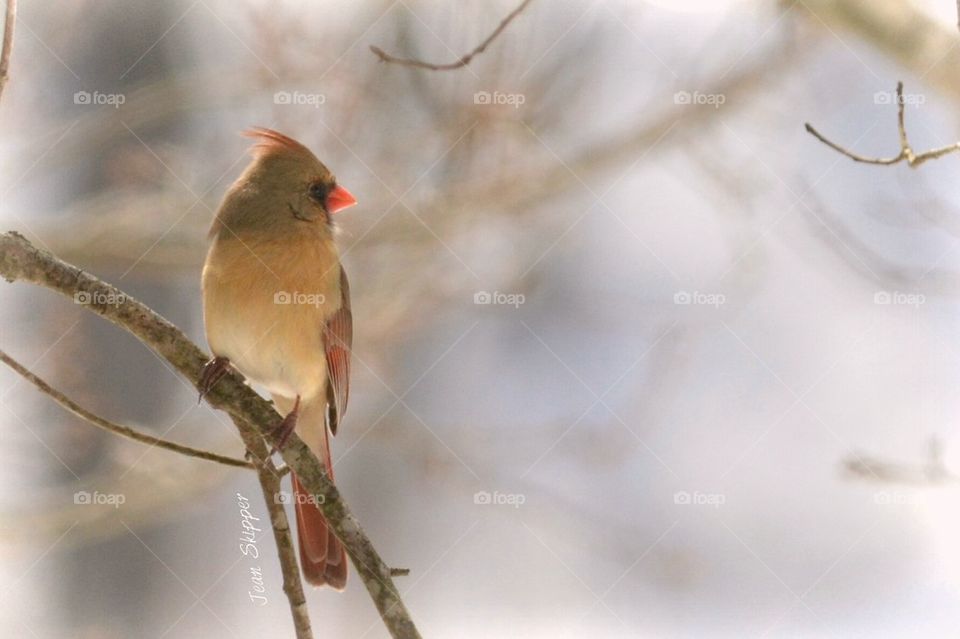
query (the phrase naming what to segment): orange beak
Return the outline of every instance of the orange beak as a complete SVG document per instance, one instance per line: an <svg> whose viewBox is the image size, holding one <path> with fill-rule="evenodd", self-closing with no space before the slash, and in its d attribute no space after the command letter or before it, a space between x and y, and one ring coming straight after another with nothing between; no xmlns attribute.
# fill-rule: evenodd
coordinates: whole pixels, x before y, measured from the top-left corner
<svg viewBox="0 0 960 639"><path fill-rule="evenodd" d="M338 185L327 195L326 204L326 208L330 214L334 214L345 209L357 204L356 198L345 188Z"/></svg>

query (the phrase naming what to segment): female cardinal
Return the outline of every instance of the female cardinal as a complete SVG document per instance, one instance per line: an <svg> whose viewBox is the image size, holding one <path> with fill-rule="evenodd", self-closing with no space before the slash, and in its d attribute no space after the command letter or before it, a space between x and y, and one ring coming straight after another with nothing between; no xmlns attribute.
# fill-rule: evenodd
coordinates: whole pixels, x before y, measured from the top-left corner
<svg viewBox="0 0 960 639"><path fill-rule="evenodd" d="M295 430L323 463L331 480L333 476L327 428L335 435L347 405L352 337L352 320L348 284L333 237L332 215L357 203L354 197L338 183L328 169L302 144L274 130L255 128L243 134L255 139L252 162L227 192L210 230L212 241L203 270L202 280L205 332L214 357L206 366L199 388L205 394L231 366L267 388L283 417L281 443ZM302 570L309 583L344 589L348 565L343 547L331 531L312 497L306 493L294 474L293 481Z"/></svg>

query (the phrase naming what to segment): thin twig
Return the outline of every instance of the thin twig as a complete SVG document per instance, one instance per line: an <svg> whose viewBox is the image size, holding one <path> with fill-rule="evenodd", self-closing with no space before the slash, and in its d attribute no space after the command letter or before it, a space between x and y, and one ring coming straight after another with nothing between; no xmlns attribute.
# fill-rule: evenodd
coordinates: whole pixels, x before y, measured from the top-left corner
<svg viewBox="0 0 960 639"><path fill-rule="evenodd" d="M939 148L916 154L910 145L905 126L905 102L903 94L903 82L898 82L896 90L896 100L898 108L898 129L900 145L900 152L897 156L890 158L875 158L859 155L830 140L817 131L810 123L804 123L807 131L829 147L857 162L886 166L896 164L905 160L909 166L915 168L927 160L936 159L953 152L960 151L960 142Z"/></svg>
<svg viewBox="0 0 960 639"><path fill-rule="evenodd" d="M507 15L490 35L474 49L456 61L451 63L441 64L431 63L415 59L399 58L386 53L381 48L371 45L370 50L379 57L380 61L437 71L454 70L464 67L470 63L474 57L482 53L520 13L522 13L532 0L523 0L520 5Z"/></svg>
<svg viewBox="0 0 960 639"><path fill-rule="evenodd" d="M16 232L0 233L0 275L10 281L21 280L49 288L73 300L79 292L95 302L84 306L132 334L168 362L196 387L199 383L202 369L210 357L189 340L181 330L135 299L112 286L36 247ZM419 639L419 634L392 580L390 567L385 563L315 456L294 432L282 448L282 457L308 491L318 497L318 504L333 531L343 544L390 634L395 639ZM261 437L270 445L278 444L281 418L272 405L253 391L238 374L230 372L205 396L209 404L227 412L243 435ZM96 302L106 300L117 303Z"/></svg>
<svg viewBox="0 0 960 639"><path fill-rule="evenodd" d="M105 419L87 410L53 387L0 349L0 360L32 384L39 390L50 397L63 408L93 425L107 431L138 442L179 453L184 455L235 467L254 468L253 464L244 460L221 455L179 444L139 432L129 427L120 425Z"/></svg>
<svg viewBox="0 0 960 639"><path fill-rule="evenodd" d="M314 639L304 593L297 556L293 542L289 522L282 501L279 497L282 476L269 458L267 446L254 429L248 427L239 429L251 455L256 461L257 474L266 506L269 513L283 578L283 589L288 601L297 639Z"/></svg>
<svg viewBox="0 0 960 639"><path fill-rule="evenodd" d="M16 13L16 0L7 0L6 5L4 28L2 47L0 47L0 95L1 97L7 81L9 72L9 63L12 51Z"/></svg>
<svg viewBox="0 0 960 639"><path fill-rule="evenodd" d="M828 146L842 154L857 162L881 165L890 165L898 163L904 159L903 151L900 155L895 157L886 159L865 157L854 153L833 142L821 134L809 123L805 123L805 127L807 131Z"/></svg>

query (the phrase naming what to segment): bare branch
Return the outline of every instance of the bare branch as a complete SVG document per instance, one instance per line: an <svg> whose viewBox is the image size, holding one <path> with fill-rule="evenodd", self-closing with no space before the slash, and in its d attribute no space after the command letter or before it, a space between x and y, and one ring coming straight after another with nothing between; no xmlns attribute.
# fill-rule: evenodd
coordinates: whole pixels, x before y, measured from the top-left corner
<svg viewBox="0 0 960 639"><path fill-rule="evenodd" d="M9 281L23 280L52 289L71 299L81 292L94 302L85 307L131 333L168 362L193 384L198 385L202 369L209 357L172 324L138 301L99 279L35 247L17 232L0 233L0 274ZM308 491L318 496L318 505L336 535L343 544L391 636L397 639L414 639L420 636L392 580L390 567L385 563L325 472L322 465L295 432L288 439L282 450L282 457ZM228 412L247 442L262 437L271 445L278 443L280 416L270 404L247 386L238 374L231 372L226 375L206 397L210 405ZM254 458L264 459L253 449Z"/></svg>
<svg viewBox="0 0 960 639"><path fill-rule="evenodd" d="M833 142L821 134L809 123L805 123L805 127L807 131L829 147L857 162L881 165L889 165L898 163L904 159L902 152L897 157L886 159L876 158L872 158L856 154Z"/></svg>
<svg viewBox="0 0 960 639"><path fill-rule="evenodd" d="M16 0L7 0L6 5L4 28L2 47L0 47L0 95L1 97L7 81L9 72L9 63L12 51L16 13Z"/></svg>
<svg viewBox="0 0 960 639"><path fill-rule="evenodd" d="M959 477L945 466L942 455L942 446L938 439L933 439L928 446L927 458L921 464L911 464L887 461L868 456L854 454L843 461L843 467L851 475L858 478L877 482L924 486L960 481Z"/></svg>
<svg viewBox="0 0 960 639"><path fill-rule="evenodd" d="M916 2L879 2L875 0L805 0L793 6L801 15L805 15L813 26L822 29L825 35L850 34L870 45L916 77L922 77L925 85L943 94L956 98L960 97L960 76L956 73L960 60L960 49L956 48L957 32L953 26L943 24Z"/></svg>
<svg viewBox="0 0 960 639"><path fill-rule="evenodd" d="M520 5L507 15L490 35L478 46L455 62L443 64L431 63L415 59L399 58L388 54L378 47L370 45L370 49L383 62L391 63L437 71L454 70L464 67L470 63L474 57L482 53L520 13L522 13L532 0L523 0Z"/></svg>
<svg viewBox="0 0 960 639"><path fill-rule="evenodd" d="M252 427L240 428L241 434L253 458L257 460L256 468L261 489L270 518L283 578L283 589L288 601L297 639L313 639L313 635L304 593L297 556L291 535L289 522L280 495L280 485L282 476L269 458L267 446Z"/></svg>
<svg viewBox="0 0 960 639"><path fill-rule="evenodd" d="M254 468L253 464L244 460L225 456L179 444L145 434L126 426L120 425L100 417L84 408L56 389L52 387L6 353L0 349L0 360L32 384L39 390L50 397L63 408L93 425L107 431L138 442L179 453L184 455L235 467Z"/></svg>
<svg viewBox="0 0 960 639"><path fill-rule="evenodd" d="M897 156L890 158L873 158L860 155L853 152L828 139L820 133L810 123L804 123L807 131L829 147L857 162L879 165L893 165L905 160L910 167L915 168L927 160L936 159L953 152L960 151L960 142L918 154L910 146L905 126L905 102L903 94L903 83L898 81L896 91L896 100L898 108L898 129L900 145L900 152Z"/></svg>

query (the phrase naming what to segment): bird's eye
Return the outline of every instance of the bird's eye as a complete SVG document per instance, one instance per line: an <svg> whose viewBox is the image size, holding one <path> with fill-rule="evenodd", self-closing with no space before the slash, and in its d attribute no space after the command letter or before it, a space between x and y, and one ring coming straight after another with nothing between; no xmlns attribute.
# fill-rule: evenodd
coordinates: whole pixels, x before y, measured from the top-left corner
<svg viewBox="0 0 960 639"><path fill-rule="evenodd" d="M321 204L325 204L327 195L329 194L329 188L326 184L317 182L311 185L309 191L310 197Z"/></svg>

